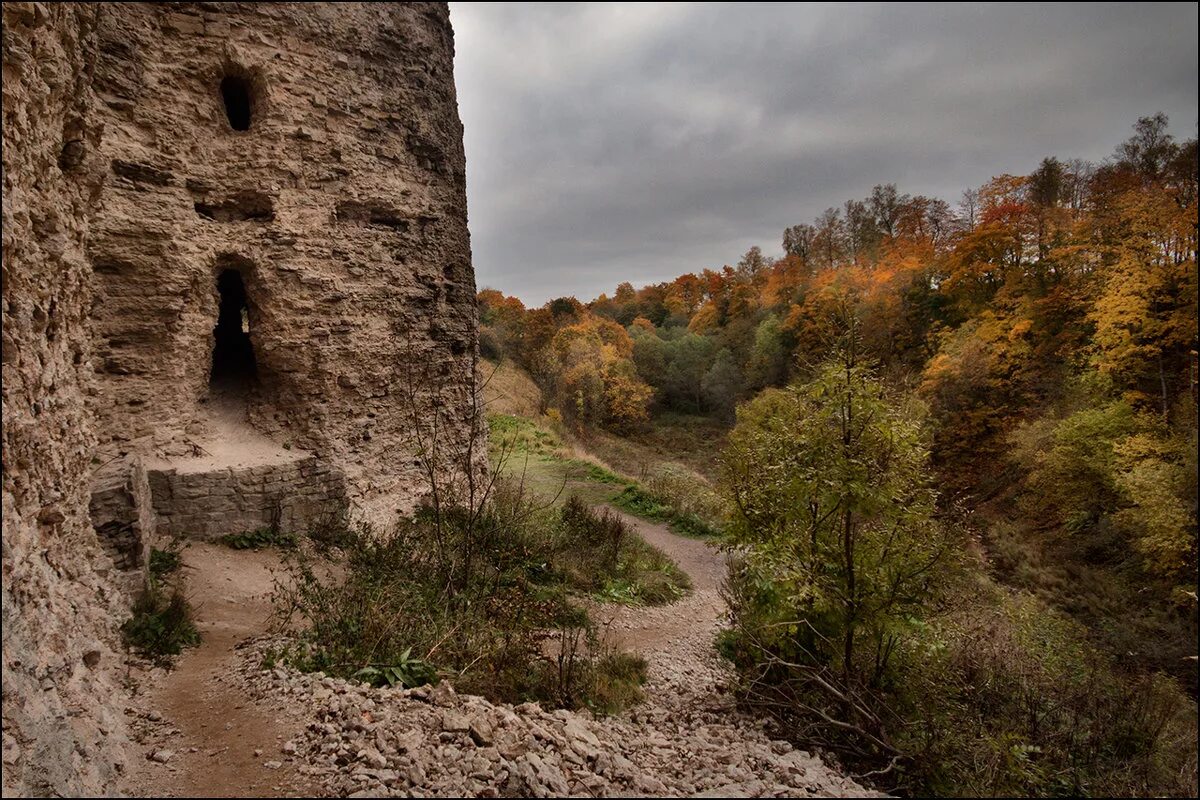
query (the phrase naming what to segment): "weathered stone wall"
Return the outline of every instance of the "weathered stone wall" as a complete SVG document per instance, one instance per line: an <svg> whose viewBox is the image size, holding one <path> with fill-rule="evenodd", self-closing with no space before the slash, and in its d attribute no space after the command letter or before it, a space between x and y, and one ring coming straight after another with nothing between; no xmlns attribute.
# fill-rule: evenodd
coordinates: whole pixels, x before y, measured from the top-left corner
<svg viewBox="0 0 1200 800"><path fill-rule="evenodd" d="M106 122L102 151L106 174L102 209L94 222L90 254L96 270L95 304L98 429L105 452L183 452L182 442L205 436L219 271L240 270L248 295L249 326L261 385L249 393L248 421L261 432L309 451L345 472L352 495L412 494L421 484L407 441L413 415L406 396L408 366L419 366L420 417L430 416L430 375L442 383L449 423L442 436L461 444L475 345L474 285L466 223L464 159L452 77L453 40L444 4L196 4L104 6L100 24L96 88ZM227 76L245 79L250 95L251 127L243 132L230 126L219 86Z"/></svg>
<svg viewBox="0 0 1200 800"><path fill-rule="evenodd" d="M327 514L336 511L345 499L345 482L342 473L308 456L286 463L214 470L184 471L177 468L149 471L148 475L159 535L214 539L226 534L274 528L286 533L303 533Z"/></svg>
<svg viewBox="0 0 1200 800"><path fill-rule="evenodd" d="M155 524L136 468L110 485L105 465L184 456L214 428L209 379L218 309L217 275L235 269L244 281L259 384L244 397L245 423L281 446L302 448L341 476L354 500L409 506L422 484L411 440L412 422L438 423L442 452L474 442L468 423L474 386L475 304L466 219L464 159L452 77L453 43L446 4L72 4L4 3L3 461L4 789L6 794L95 794L110 791L124 758L123 695L108 669L117 663L115 630L128 612L128 598L89 518L90 472L97 466L97 522L113 535L109 550L125 568L142 559ZM219 88L228 76L249 86L251 125L234 131Z"/></svg>
<svg viewBox="0 0 1200 800"><path fill-rule="evenodd" d="M3 794L97 794L111 784L124 756L121 694L109 670L116 666L115 631L128 609L107 576L111 563L101 552L88 517L89 475L94 439L84 400L92 375L87 324L91 271L82 249L100 177L92 170L99 131L89 89L95 53L96 8L83 4L4 3L3 8L3 559Z"/></svg>

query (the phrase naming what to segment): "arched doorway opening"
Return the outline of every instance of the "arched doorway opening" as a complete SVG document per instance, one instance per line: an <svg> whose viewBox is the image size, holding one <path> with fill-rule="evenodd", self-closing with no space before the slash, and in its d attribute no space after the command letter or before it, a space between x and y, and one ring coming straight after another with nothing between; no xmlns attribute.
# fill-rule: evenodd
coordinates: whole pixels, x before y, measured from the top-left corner
<svg viewBox="0 0 1200 800"><path fill-rule="evenodd" d="M217 392L244 392L258 381L257 368L250 329L249 302L241 271L228 267L220 272L217 279L219 302L218 320L214 330L214 342L210 380L210 390Z"/></svg>

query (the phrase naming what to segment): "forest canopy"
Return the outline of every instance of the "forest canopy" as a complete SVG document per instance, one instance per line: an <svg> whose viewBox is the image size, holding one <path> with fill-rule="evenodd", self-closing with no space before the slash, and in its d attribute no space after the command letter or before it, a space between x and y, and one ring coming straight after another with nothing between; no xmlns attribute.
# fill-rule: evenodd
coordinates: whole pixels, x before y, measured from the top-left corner
<svg viewBox="0 0 1200 800"><path fill-rule="evenodd" d="M783 231L778 258L754 246L734 265L683 273L672 280L636 288L627 282L587 303L565 296L534 310L492 288L479 292L480 348L486 358L515 360L542 388L543 410L580 433L601 428L629 436L654 428L661 415L704 415L733 428L723 463L724 490L736 509L727 528L741 565L730 577L735 624L725 640L726 654L750 676L774 675L772 702L823 714L861 733L849 756L898 774L892 788L979 793L1194 791L1195 751L1175 779L1162 770L1173 714L1193 713L1196 694L1197 425L1197 142L1174 140L1160 114L1137 120L1131 136L1101 163L1046 157L1029 175L1004 174L963 193L955 205L885 184ZM1020 680L1029 701L1060 692L1074 719L995 729L984 715L976 738L947 733L972 726L961 714L985 712L976 679ZM1084 763L1058 739L1080 725L1106 727L1102 704L1174 709L1144 720L1151 745L1111 762L1113 741L1091 741L1093 761ZM898 692L893 682L924 662L938 668L937 702ZM852 407L872 416L858 452L839 439L835 419ZM771 619L805 619L817 640L763 638ZM900 590L888 582L933 553L936 558ZM996 747L1010 748L1003 768L976 769ZM837 690L839 701L812 695L813 675ZM1014 697L992 697L990 713L1012 716ZM898 736L885 713L908 719ZM883 451L894 457L861 476ZM917 725L923 743L904 740ZM938 612L958 601L958 614Z"/></svg>

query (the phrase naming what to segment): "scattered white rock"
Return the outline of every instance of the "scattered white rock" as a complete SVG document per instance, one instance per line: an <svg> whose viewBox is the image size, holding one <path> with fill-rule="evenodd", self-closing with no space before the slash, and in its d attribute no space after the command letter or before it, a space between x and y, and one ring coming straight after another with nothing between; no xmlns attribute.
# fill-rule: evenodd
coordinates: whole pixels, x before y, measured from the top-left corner
<svg viewBox="0 0 1200 800"><path fill-rule="evenodd" d="M321 783L323 793L339 796L622 796L637 795L730 797L807 796L878 796L829 768L817 757L770 736L760 721L743 714L723 688L729 679L711 652L711 630L702 630L652 657L645 702L621 715L594 720L587 712L549 711L532 702L513 706L457 693L447 684L410 690L381 689L281 668L261 670L262 650L279 642L264 639L244 649L239 674L254 695L268 700L286 692L289 701L312 707L312 720L304 733L282 744L281 751L296 760L298 771ZM263 765L278 770L278 760Z"/></svg>

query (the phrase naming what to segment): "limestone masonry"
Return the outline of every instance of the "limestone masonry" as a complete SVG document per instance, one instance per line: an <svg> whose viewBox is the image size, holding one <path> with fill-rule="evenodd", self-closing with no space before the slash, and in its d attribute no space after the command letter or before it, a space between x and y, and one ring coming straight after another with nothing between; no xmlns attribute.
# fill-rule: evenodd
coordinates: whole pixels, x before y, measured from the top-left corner
<svg viewBox="0 0 1200 800"><path fill-rule="evenodd" d="M453 38L445 3L221 3L3 4L3 453L4 793L103 793L122 769L124 731L116 631L140 582L150 546L175 536L210 538L265 526L300 529L339 503L379 516L412 507L424 484L413 435L416 426L437 426L440 447L462 451L480 434L472 422L476 345L475 289L467 230L464 159L453 79Z"/></svg>

